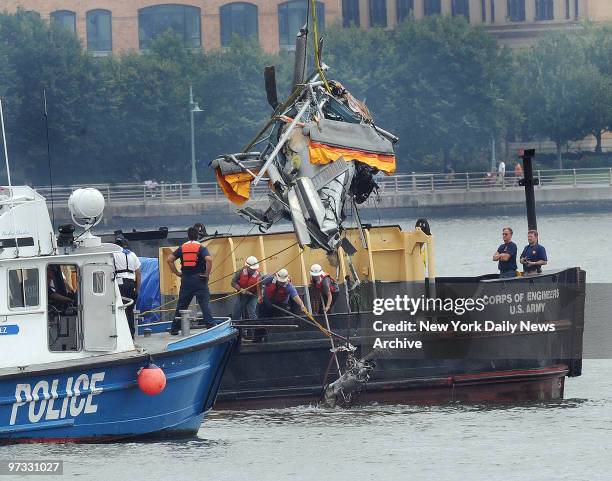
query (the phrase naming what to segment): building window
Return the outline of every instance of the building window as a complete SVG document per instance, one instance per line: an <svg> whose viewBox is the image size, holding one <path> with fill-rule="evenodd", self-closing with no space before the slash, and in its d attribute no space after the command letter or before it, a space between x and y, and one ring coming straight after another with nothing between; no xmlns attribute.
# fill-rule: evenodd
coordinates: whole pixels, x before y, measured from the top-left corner
<svg viewBox="0 0 612 481"><path fill-rule="evenodd" d="M359 27L360 25L360 19L359 0L342 0L342 4L343 26L348 27L352 26Z"/></svg>
<svg viewBox="0 0 612 481"><path fill-rule="evenodd" d="M441 13L441 0L424 0L424 15L428 16L433 15L440 15Z"/></svg>
<svg viewBox="0 0 612 481"><path fill-rule="evenodd" d="M92 10L87 12L86 19L87 43L87 49L91 52L112 52L112 27L111 12L106 10Z"/></svg>
<svg viewBox="0 0 612 481"><path fill-rule="evenodd" d="M482 23L486 23L486 0L481 0L481 17Z"/></svg>
<svg viewBox="0 0 612 481"><path fill-rule="evenodd" d="M39 305L39 280L38 269L34 268L30 269L17 269L9 270L9 309L15 309L31 307L35 307Z"/></svg>
<svg viewBox="0 0 612 481"><path fill-rule="evenodd" d="M554 4L553 0L536 0L536 11L535 18L537 21L552 20L554 19Z"/></svg>
<svg viewBox="0 0 612 481"><path fill-rule="evenodd" d="M525 0L508 0L507 2L508 20L512 22L524 22L526 17L525 16Z"/></svg>
<svg viewBox="0 0 612 481"><path fill-rule="evenodd" d="M237 2L220 6L221 35L221 46L229 46L233 35L236 35L242 38L258 38L258 9L256 5L242 2Z"/></svg>
<svg viewBox="0 0 612 481"><path fill-rule="evenodd" d="M370 24L371 27L386 27L387 23L386 0L369 0L369 4Z"/></svg>
<svg viewBox="0 0 612 481"><path fill-rule="evenodd" d="M570 0L565 0L565 5L566 19L569 20L570 18Z"/></svg>
<svg viewBox="0 0 612 481"><path fill-rule="evenodd" d="M59 10L57 11L51 12L50 16L52 24L57 25L69 31L74 34L76 31L76 16L75 12L64 10Z"/></svg>
<svg viewBox="0 0 612 481"><path fill-rule="evenodd" d="M469 22L469 0L452 0L452 16L464 16Z"/></svg>
<svg viewBox="0 0 612 481"><path fill-rule="evenodd" d="M396 6L397 12L397 18L398 22L401 22L410 16L414 14L414 0L397 0Z"/></svg>
<svg viewBox="0 0 612 481"><path fill-rule="evenodd" d="M490 9L491 23L495 23L495 0L490 0Z"/></svg>
<svg viewBox="0 0 612 481"><path fill-rule="evenodd" d="M23 13L25 16L30 18L34 20L39 20L42 18L41 17L40 13L34 10L24 10Z"/></svg>
<svg viewBox="0 0 612 481"><path fill-rule="evenodd" d="M294 0L278 5L279 31L279 38L280 48L284 50L294 50L296 37L299 31L306 23L308 12L308 4L302 0ZM316 2L316 12L318 28L321 32L324 28L325 22L325 8L324 4L320 2Z"/></svg>
<svg viewBox="0 0 612 481"><path fill-rule="evenodd" d="M575 0L574 2L574 6L575 12L574 10L575 19L578 20L579 18L579 0Z"/></svg>
<svg viewBox="0 0 612 481"><path fill-rule="evenodd" d="M139 36L139 45L140 49L147 49L151 41L171 28L182 40L185 47L192 48L197 48L201 46L201 10L197 7L182 5L156 5L138 10Z"/></svg>

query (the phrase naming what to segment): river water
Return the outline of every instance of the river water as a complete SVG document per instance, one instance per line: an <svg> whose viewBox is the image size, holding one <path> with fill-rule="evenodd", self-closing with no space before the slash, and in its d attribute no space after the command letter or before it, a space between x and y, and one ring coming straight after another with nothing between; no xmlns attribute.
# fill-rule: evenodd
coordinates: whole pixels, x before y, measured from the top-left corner
<svg viewBox="0 0 612 481"><path fill-rule="evenodd" d="M370 406L345 410L310 407L246 412L212 412L194 440L177 442L131 443L104 445L33 445L0 447L0 459L63 459L65 474L83 480L285 480L339 480L542 481L609 481L612 477L612 359L585 359L582 377L567 379L564 401L509 406L456 404L430 407L400 406ZM501 240L501 229L507 225L513 227L519 250L524 244L526 229L524 216L496 216L493 210L485 217L434 218L429 221L436 238L438 275L476 275L496 270L489 258ZM612 236L612 215L607 213L540 215L541 242L549 253L550 269L579 265L586 269L589 282L612 283L609 240ZM414 220L385 219L384 223L399 223L408 229ZM597 316L606 317L610 311L599 308Z"/></svg>

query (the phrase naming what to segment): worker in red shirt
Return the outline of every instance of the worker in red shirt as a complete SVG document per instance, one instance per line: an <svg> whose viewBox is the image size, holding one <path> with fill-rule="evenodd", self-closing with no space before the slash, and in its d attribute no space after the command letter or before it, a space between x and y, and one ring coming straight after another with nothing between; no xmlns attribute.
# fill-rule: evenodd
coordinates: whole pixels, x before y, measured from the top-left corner
<svg viewBox="0 0 612 481"><path fill-rule="evenodd" d="M337 299L339 291L338 283L327 273L323 271L322 267L318 264L313 264L310 271L311 279L311 285L319 295L318 297L322 299L322 308L324 312L330 312Z"/></svg>
<svg viewBox="0 0 612 481"><path fill-rule="evenodd" d="M232 319L238 320L243 318L250 319L256 319L256 314L257 304L262 302L261 275L257 258L254 256L249 256L246 260L243 268L237 271L234 275L231 281L232 287L238 291L233 310Z"/></svg>

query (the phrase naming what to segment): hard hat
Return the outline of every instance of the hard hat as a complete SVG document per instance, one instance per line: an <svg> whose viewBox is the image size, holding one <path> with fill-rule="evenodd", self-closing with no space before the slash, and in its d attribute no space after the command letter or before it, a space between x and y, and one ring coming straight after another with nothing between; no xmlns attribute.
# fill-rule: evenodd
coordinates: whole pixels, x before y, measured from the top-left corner
<svg viewBox="0 0 612 481"><path fill-rule="evenodd" d="M281 282L287 282L289 279L289 274L287 270L288 269L282 268L276 274L276 279Z"/></svg>
<svg viewBox="0 0 612 481"><path fill-rule="evenodd" d="M318 264L313 264L311 267L310 272L311 276L320 276L323 272L322 267Z"/></svg>
<svg viewBox="0 0 612 481"><path fill-rule="evenodd" d="M256 257L254 256L250 256L246 258L245 263L245 267L247 267L253 269L258 269L259 267L258 261Z"/></svg>

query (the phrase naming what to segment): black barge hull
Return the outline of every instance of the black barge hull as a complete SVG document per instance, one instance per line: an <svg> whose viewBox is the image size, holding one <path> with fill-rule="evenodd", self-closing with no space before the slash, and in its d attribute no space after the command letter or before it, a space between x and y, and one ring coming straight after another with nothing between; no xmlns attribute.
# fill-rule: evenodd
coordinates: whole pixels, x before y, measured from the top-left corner
<svg viewBox="0 0 612 481"><path fill-rule="evenodd" d="M411 333L408 338L422 341L424 348L407 357L380 355L368 383L354 399L355 403L436 404L458 401L473 403L543 401L563 398L565 378L581 375L584 316L585 273L577 267L536 277L499 280L494 275L475 278L436 278L435 295L443 298L488 296L492 300L512 296L537 299L535 292L558 292L545 302L512 307L512 303L492 303L483 313L461 315L462 321L485 320L505 321L513 308L516 320L554 326L554 331L513 333L505 332L481 332ZM232 358L224 376L217 401L217 409L245 409L276 408L319 403L325 385L337 379L337 370L330 353L330 341L315 327L290 317L238 323L243 335L236 354ZM374 316L371 309L332 314L329 319L332 330L346 337L358 348L357 357L367 354L372 343L372 332L366 328ZM390 282L363 285L361 289L361 306L371 306L375 297L387 298L407 292L413 297L422 292L431 297L435 286ZM249 341L254 327L266 325L262 342ZM389 312L384 315L388 323L405 320L405 313ZM437 313L433 318L437 322L447 321L453 317ZM538 304L544 306L536 312L523 312ZM231 307L216 304L217 314ZM339 302L338 310L346 310L347 302ZM345 357L339 353L340 367L344 367ZM318 321L324 324L324 318L318 315Z"/></svg>

